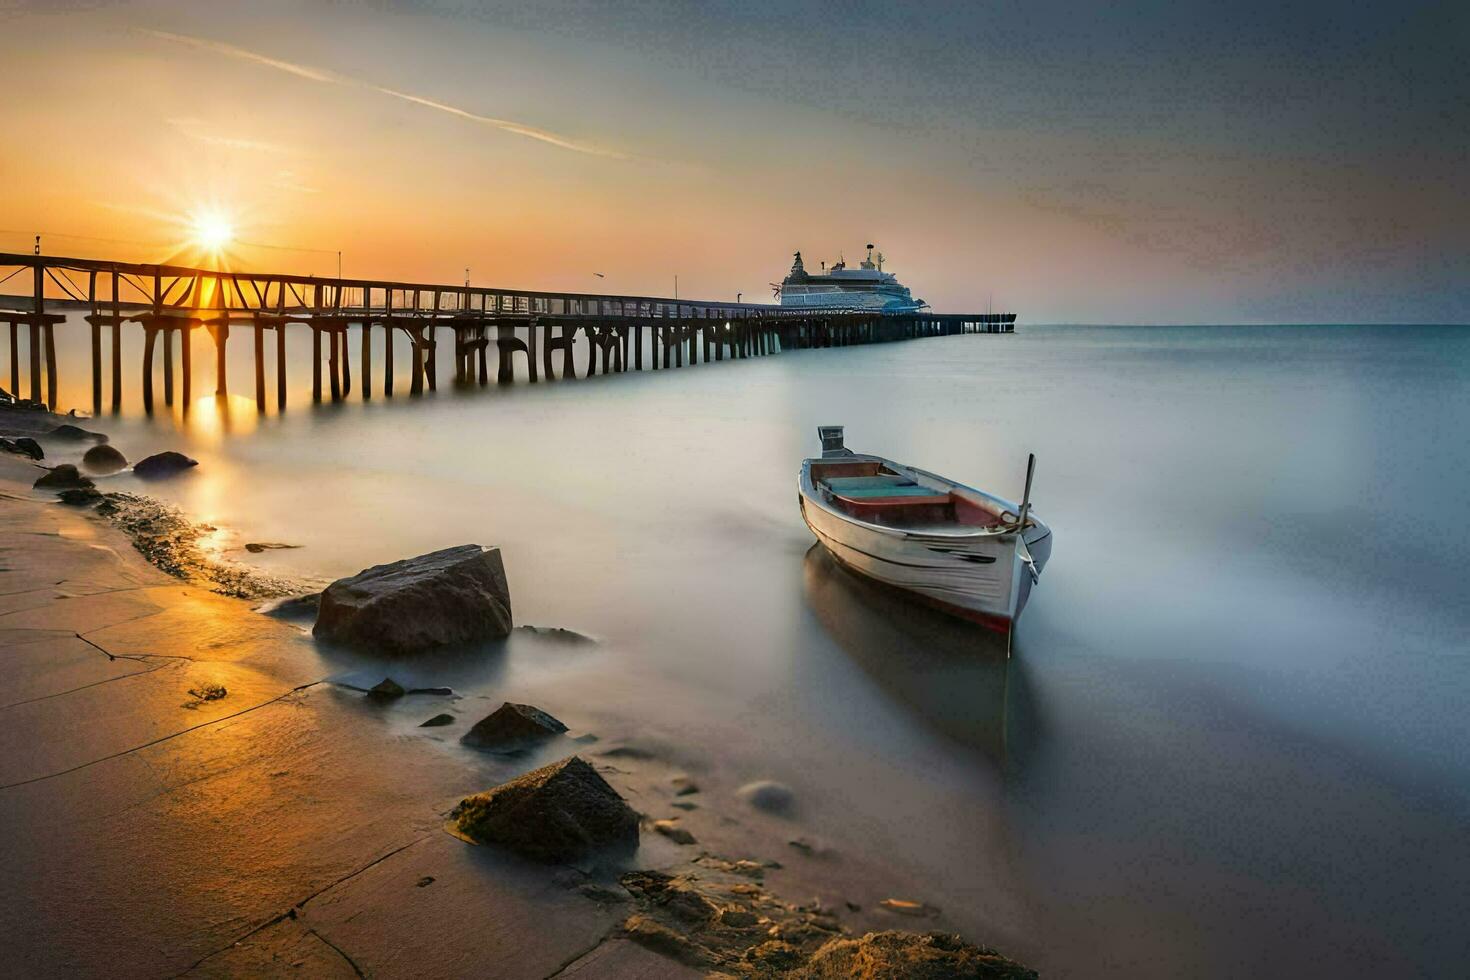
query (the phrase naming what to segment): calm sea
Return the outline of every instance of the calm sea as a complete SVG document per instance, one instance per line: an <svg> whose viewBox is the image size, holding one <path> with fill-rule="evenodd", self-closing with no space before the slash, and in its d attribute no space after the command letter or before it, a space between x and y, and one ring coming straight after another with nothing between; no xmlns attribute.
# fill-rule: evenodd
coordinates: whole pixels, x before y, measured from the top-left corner
<svg viewBox="0 0 1470 980"><path fill-rule="evenodd" d="M1439 327L1023 327L1021 333L809 352L667 372L466 391L310 406L304 337L294 340L291 408L258 416L250 399L215 400L211 343L196 338L195 403L187 414L138 415L136 341L129 341L125 413L96 422L130 458L173 447L202 461L189 477L147 488L223 529L226 546L268 540L302 547L240 558L318 579L468 540L504 548L518 622L569 627L601 638L600 647L551 662L516 657L458 683L539 704L590 729L637 731L722 787L764 777L790 783L801 801L800 832L894 868L954 926L1060 977L1462 976L1470 957L1464 914L1470 869L1470 329ZM999 664L966 633L863 588L817 553L797 511L795 476L820 424L845 424L849 446L892 456L1018 498L1027 451L1038 454L1035 506L1056 532L1054 555L1022 621L1014 661ZM63 404L90 405L83 327L63 328ZM230 388L251 393L248 334L236 332Z"/></svg>

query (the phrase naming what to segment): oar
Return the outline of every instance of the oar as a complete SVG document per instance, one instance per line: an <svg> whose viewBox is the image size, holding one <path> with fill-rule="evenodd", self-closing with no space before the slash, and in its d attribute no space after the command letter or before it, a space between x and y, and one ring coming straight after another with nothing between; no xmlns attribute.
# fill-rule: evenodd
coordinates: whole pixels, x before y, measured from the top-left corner
<svg viewBox="0 0 1470 980"><path fill-rule="evenodd" d="M1026 566L1034 584L1039 584L1039 572L1024 540L1024 531L1029 510L1032 485L1035 466L1035 454L1028 454L1028 463L1024 494L1018 521L1017 538L1017 550Z"/></svg>
<svg viewBox="0 0 1470 980"><path fill-rule="evenodd" d="M1028 454L1028 461L1023 499L1019 517L1019 525L1023 530L1029 510L1032 487L1036 458L1034 454Z"/></svg>

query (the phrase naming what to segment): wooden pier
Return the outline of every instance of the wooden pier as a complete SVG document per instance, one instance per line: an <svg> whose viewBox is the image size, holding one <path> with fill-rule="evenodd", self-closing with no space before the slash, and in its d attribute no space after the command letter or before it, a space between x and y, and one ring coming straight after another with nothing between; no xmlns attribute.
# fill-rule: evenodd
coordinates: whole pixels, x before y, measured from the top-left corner
<svg viewBox="0 0 1470 980"><path fill-rule="evenodd" d="M666 369L773 354L784 350L842 346L971 333L1012 333L1016 314L877 313L801 311L769 305L296 276L7 253L0 253L0 291L17 278L30 288L29 297L0 296L0 325L8 325L10 393L20 398L25 377L29 400L57 408L56 329L68 321L63 309L82 311L90 330L93 409L121 408L123 328L143 330L142 395L145 411L154 410L156 365L161 340L163 402L174 405L176 372L183 407L192 401L193 332L203 329L213 342L217 394L226 395L228 343L233 332L249 334L254 363L254 398L261 411L267 407L267 373L274 375L274 401L284 408L287 396L286 330L311 331L312 400L348 398L354 389L349 327L358 327L357 388L362 399L395 395L394 331L407 338L410 352L408 395L437 389L440 339L451 335L454 378L460 384L489 384L491 357L497 383L513 382L518 361L529 382L579 377L575 342L581 333L587 360L579 375ZM27 370L22 376L21 337L26 339ZM104 380L104 348L110 353Z"/></svg>

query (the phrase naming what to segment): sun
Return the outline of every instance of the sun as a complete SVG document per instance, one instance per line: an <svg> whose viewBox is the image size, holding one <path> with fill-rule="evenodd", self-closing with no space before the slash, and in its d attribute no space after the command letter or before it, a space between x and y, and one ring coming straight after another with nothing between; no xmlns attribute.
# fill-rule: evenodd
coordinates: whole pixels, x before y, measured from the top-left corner
<svg viewBox="0 0 1470 980"><path fill-rule="evenodd" d="M193 242L201 248L212 253L218 253L224 250L234 239L234 226L229 217L221 212L212 210L196 212L191 218L191 234Z"/></svg>

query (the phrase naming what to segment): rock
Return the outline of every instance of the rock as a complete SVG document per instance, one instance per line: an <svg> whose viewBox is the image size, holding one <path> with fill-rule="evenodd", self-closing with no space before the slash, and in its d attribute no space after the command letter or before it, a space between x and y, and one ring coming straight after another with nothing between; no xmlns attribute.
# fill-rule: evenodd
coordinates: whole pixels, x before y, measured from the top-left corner
<svg viewBox="0 0 1470 980"><path fill-rule="evenodd" d="M917 980L1035 980L1037 973L1008 959L992 949L969 944L956 935L937 933L918 934L889 931L867 934L859 939L837 938L825 943L806 964L788 975L799 980L873 980L902 977Z"/></svg>
<svg viewBox="0 0 1470 980"><path fill-rule="evenodd" d="M453 724L455 720L454 716L446 713L442 713L433 717L422 723L419 727L440 727Z"/></svg>
<svg viewBox="0 0 1470 980"><path fill-rule="evenodd" d="M249 542L244 545L245 550L250 553L255 554L261 553L267 550L275 550L296 549L302 546L289 544L272 542Z"/></svg>
<svg viewBox="0 0 1470 980"><path fill-rule="evenodd" d="M108 438L105 434L87 431L67 422L57 426L45 434L46 438L61 441L71 441L75 442L88 441L99 443L106 443Z"/></svg>
<svg viewBox="0 0 1470 980"><path fill-rule="evenodd" d="M634 849L639 841L638 816L588 763L574 755L463 800L451 814L454 830L474 841L499 844L533 859L550 862L577 861L605 848Z"/></svg>
<svg viewBox="0 0 1470 980"><path fill-rule="evenodd" d="M525 744L554 736L567 731L567 727L557 719L534 706L507 702L494 712L475 724L461 739L463 743L477 748L492 749L506 749L519 747Z"/></svg>
<svg viewBox="0 0 1470 980"><path fill-rule="evenodd" d="M71 464L60 464L38 479L32 484L36 488L50 488L54 489L71 488L90 488L94 486L91 480L80 474L76 466Z"/></svg>
<svg viewBox="0 0 1470 980"><path fill-rule="evenodd" d="M745 960L762 971L777 975L781 975L798 965L803 958L800 950L788 943L777 940L769 940L745 952Z"/></svg>
<svg viewBox="0 0 1470 980"><path fill-rule="evenodd" d="M67 489L60 491L58 495L60 502L66 505L82 507L92 506L103 500L103 495L93 487Z"/></svg>
<svg viewBox="0 0 1470 980"><path fill-rule="evenodd" d="M779 814L788 814L794 809L795 797L790 788L778 782L767 780L761 780L744 785L737 791L737 795L751 806L764 811Z"/></svg>
<svg viewBox="0 0 1470 980"><path fill-rule="evenodd" d="M368 691L366 696L372 699L382 701L395 699L403 696L406 692L402 686L390 678L386 678Z"/></svg>
<svg viewBox="0 0 1470 980"><path fill-rule="evenodd" d="M210 701L222 699L227 696L227 689L222 685L210 682L201 684L194 688L190 688L187 692L200 701Z"/></svg>
<svg viewBox="0 0 1470 980"><path fill-rule="evenodd" d="M83 456L82 461L83 465L96 472L108 473L115 472L122 469L128 465L125 456L113 446L104 443L90 447Z"/></svg>
<svg viewBox="0 0 1470 980"><path fill-rule="evenodd" d="M0 438L0 449L9 452L25 456L33 460L40 460L44 458L43 449L35 439L28 437L18 437L13 439L7 438Z"/></svg>
<svg viewBox="0 0 1470 980"><path fill-rule="evenodd" d="M565 643L571 645L594 645L597 641L592 638L568 629L557 627L542 627L531 625L524 625L516 628L516 629L541 638Z"/></svg>
<svg viewBox="0 0 1470 980"><path fill-rule="evenodd" d="M291 621L315 620L319 609L320 593L309 594L285 598L278 601L261 606L258 611L275 618Z"/></svg>
<svg viewBox="0 0 1470 980"><path fill-rule="evenodd" d="M676 776L671 781L675 789L675 795L680 796L691 795L699 792L699 787L689 776Z"/></svg>
<svg viewBox="0 0 1470 980"><path fill-rule="evenodd" d="M167 451L146 457L133 466L133 474L144 479L159 479L166 478L198 465L196 460L174 451Z"/></svg>
<svg viewBox="0 0 1470 980"><path fill-rule="evenodd" d="M713 965L713 957L701 947L673 930L649 917L642 915L633 915L626 920L623 927L629 939L650 950L697 969L706 969Z"/></svg>
<svg viewBox="0 0 1470 980"><path fill-rule="evenodd" d="M939 910L923 903L900 899L886 899L877 903L884 909L899 914L917 917L926 917L938 914Z"/></svg>
<svg viewBox="0 0 1470 980"><path fill-rule="evenodd" d="M408 691L409 694L420 694L440 696L454 696L453 689L448 687L426 687L424 688L413 688Z"/></svg>
<svg viewBox="0 0 1470 980"><path fill-rule="evenodd" d="M673 820L657 820L651 825L656 832L678 844L685 845L691 845L697 842L693 835L687 830L681 827Z"/></svg>
<svg viewBox="0 0 1470 980"><path fill-rule="evenodd" d="M507 636L512 626L511 602L499 549L468 544L376 567L334 582L323 593L313 634L320 639L379 654L402 655L440 647L463 645Z"/></svg>
<svg viewBox="0 0 1470 980"><path fill-rule="evenodd" d="M673 807L686 811L691 811L697 809L698 805L692 802L686 801L674 801L669 804Z"/></svg>

